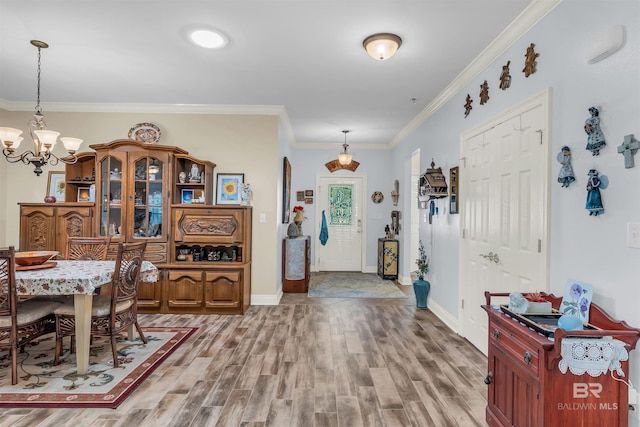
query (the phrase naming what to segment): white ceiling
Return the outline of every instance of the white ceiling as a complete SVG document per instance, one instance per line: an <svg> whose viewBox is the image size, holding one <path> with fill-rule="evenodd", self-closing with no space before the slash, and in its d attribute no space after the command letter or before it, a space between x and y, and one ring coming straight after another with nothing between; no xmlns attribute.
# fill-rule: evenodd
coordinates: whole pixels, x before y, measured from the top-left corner
<svg viewBox="0 0 640 427"><path fill-rule="evenodd" d="M78 104L111 104L113 111L134 104L171 106L193 104L241 109L250 106L283 106L291 125L296 144L342 143L342 129L349 129L348 144L387 145L470 63L516 18L533 0L253 0L58 0L0 0L0 105L35 104L37 50L28 41L34 38L49 43L50 48L42 51L41 103L46 116L47 103ZM404 40L395 57L381 62L369 58L361 43L365 37L377 32L393 32ZM206 50L188 43L185 33L188 28L201 25L219 29L229 37L230 43L224 50Z"/></svg>

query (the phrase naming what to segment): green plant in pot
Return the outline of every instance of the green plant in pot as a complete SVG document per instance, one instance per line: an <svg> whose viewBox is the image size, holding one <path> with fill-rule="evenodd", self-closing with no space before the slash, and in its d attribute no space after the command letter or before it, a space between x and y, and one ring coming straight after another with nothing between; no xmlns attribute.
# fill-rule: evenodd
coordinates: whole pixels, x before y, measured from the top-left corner
<svg viewBox="0 0 640 427"><path fill-rule="evenodd" d="M419 244L419 254L418 259L416 259L417 270L415 272L418 278L413 283L414 290L416 298L416 304L418 308L427 308L427 299L430 289L430 284L425 278L429 270L429 261L422 241L420 239Z"/></svg>

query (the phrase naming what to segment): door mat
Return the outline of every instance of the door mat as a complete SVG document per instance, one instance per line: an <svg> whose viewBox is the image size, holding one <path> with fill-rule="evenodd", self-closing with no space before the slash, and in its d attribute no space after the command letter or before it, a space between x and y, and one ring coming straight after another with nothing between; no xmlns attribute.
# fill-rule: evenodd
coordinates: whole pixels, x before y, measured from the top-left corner
<svg viewBox="0 0 640 427"><path fill-rule="evenodd" d="M393 281L388 280L384 280L375 274L355 272L320 272L311 274L308 293L308 297L339 298L407 298L407 296L397 287Z"/></svg>

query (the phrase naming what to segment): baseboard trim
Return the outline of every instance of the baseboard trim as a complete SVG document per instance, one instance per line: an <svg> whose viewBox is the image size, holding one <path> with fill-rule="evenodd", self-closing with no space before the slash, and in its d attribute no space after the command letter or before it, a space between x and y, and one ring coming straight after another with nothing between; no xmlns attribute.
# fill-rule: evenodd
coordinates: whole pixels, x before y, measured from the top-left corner
<svg viewBox="0 0 640 427"><path fill-rule="evenodd" d="M459 324L458 319L454 317L441 306L429 298L427 302L427 307L442 321L451 329L455 332L459 334Z"/></svg>
<svg viewBox="0 0 640 427"><path fill-rule="evenodd" d="M274 305L278 305L283 295L281 288L276 295L251 295L251 305L264 306Z"/></svg>

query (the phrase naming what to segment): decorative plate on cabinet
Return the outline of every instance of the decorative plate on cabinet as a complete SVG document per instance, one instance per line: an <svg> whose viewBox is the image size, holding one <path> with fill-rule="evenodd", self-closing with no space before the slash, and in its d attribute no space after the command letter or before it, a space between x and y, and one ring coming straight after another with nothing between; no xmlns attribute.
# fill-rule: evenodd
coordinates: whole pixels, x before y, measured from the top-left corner
<svg viewBox="0 0 640 427"><path fill-rule="evenodd" d="M160 128L156 125L151 123L139 123L130 129L128 134L129 138L145 144L154 144L158 142L161 136Z"/></svg>

